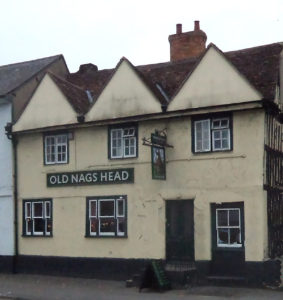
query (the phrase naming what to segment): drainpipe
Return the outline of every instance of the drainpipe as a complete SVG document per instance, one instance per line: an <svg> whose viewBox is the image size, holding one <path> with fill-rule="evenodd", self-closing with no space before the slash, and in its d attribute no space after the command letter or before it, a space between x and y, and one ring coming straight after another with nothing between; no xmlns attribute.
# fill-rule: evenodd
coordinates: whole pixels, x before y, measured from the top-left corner
<svg viewBox="0 0 283 300"><path fill-rule="evenodd" d="M14 211L14 250L13 265L12 269L13 273L17 273L18 248L18 195L17 180L18 176L17 171L18 171L17 162L17 138L16 136L12 134L12 123L7 123L5 127L5 133L8 139L11 140L12 144L13 160L13 189Z"/></svg>

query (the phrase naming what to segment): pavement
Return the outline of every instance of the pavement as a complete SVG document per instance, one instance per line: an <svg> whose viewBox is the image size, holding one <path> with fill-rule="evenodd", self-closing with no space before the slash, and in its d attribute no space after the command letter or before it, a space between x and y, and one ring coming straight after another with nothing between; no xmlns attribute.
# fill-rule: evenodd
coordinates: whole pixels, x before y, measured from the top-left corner
<svg viewBox="0 0 283 300"><path fill-rule="evenodd" d="M110 299L125 300L134 300L138 299L149 300L161 299L168 300L172 299L176 300L189 299L198 300L235 299L239 300L254 299L283 300L283 294L282 290L248 288L230 287L202 286L184 289L172 290L161 293L148 289L141 292L135 287L127 288L124 281L114 281L91 279L64 277L18 274L0 274L0 300L58 300L56 299L65 300L86 300L91 299L106 300Z"/></svg>

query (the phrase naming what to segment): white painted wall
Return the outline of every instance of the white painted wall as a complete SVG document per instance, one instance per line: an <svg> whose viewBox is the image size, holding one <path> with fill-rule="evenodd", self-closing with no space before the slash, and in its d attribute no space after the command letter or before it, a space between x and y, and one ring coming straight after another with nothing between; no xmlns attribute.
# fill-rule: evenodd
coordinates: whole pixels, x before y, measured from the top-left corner
<svg viewBox="0 0 283 300"><path fill-rule="evenodd" d="M13 183L12 172L13 168L12 157L12 144L5 134L5 130L4 128L7 122L11 122L11 103L5 104L0 104L0 255L14 255L14 232L13 215L14 211L13 198Z"/></svg>

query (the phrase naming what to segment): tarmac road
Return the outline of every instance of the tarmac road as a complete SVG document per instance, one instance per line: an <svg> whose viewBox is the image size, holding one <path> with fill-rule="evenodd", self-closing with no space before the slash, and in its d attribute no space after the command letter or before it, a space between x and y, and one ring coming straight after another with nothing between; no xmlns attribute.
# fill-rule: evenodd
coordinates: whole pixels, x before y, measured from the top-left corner
<svg viewBox="0 0 283 300"><path fill-rule="evenodd" d="M125 282L78 278L45 276L20 274L0 274L0 299L35 300L51 300L55 299L66 300L86 300L90 299L105 300L111 299L124 300L133 300L140 299L149 300L162 299L166 300L175 299L211 300L222 299L235 299L239 300L254 299L283 300L283 292L276 290L247 288L229 287L217 287L213 286L197 287L179 290L172 290L162 293L157 292L150 290L143 290L140 294L137 288L125 288Z"/></svg>

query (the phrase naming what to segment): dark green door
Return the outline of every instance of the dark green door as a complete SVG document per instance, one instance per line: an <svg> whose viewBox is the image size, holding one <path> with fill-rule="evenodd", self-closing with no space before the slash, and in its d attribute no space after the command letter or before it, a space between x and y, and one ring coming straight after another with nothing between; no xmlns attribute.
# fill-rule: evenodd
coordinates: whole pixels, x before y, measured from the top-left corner
<svg viewBox="0 0 283 300"><path fill-rule="evenodd" d="M245 251L244 220L244 207L243 202L235 202L233 203L211 204L212 248L211 275L224 276L243 276L245 272Z"/></svg>
<svg viewBox="0 0 283 300"><path fill-rule="evenodd" d="M166 259L170 261L194 261L194 227L193 200L171 200L166 202Z"/></svg>

